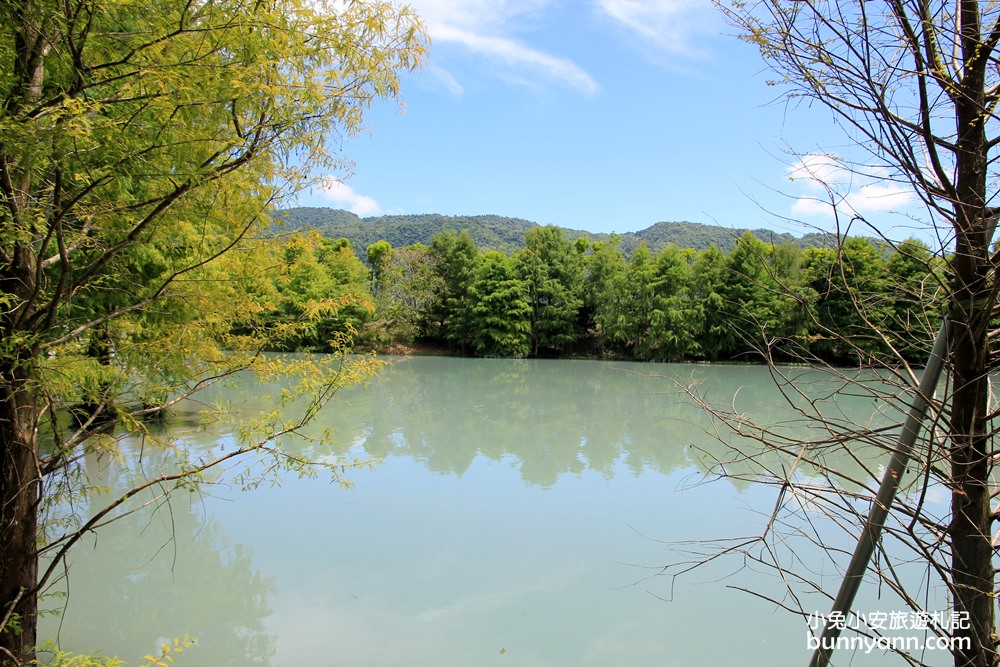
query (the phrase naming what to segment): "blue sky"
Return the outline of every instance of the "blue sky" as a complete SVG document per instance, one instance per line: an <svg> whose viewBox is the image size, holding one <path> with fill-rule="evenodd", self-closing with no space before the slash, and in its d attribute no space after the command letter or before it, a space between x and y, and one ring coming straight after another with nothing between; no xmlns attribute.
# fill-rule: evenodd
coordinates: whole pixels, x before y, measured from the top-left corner
<svg viewBox="0 0 1000 667"><path fill-rule="evenodd" d="M369 112L370 132L344 140L342 149L355 168L298 199L301 205L345 208L361 215L436 213L451 215L495 214L595 232L634 232L660 221L692 221L731 228L766 227L799 233L817 228L832 231L836 223L811 176L839 184L847 205L886 229L892 224L884 211L907 205L910 196L878 180L845 179L835 160L847 147L828 110L815 105L787 105L780 99L781 89L767 85L768 75L756 49L739 41L708 0L415 0L409 4L423 17L433 41L426 67L403 78L404 111L385 102Z"/></svg>

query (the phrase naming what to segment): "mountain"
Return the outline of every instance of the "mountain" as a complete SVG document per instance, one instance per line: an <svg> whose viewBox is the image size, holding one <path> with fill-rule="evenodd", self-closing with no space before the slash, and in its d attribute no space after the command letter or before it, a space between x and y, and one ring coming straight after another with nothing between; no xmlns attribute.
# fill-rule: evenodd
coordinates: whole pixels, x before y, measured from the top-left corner
<svg viewBox="0 0 1000 667"><path fill-rule="evenodd" d="M364 256L366 247L380 240L386 240L394 247L402 247L418 243L429 245L432 237L443 231L451 230L457 233L467 229L480 250L495 249L509 254L522 247L525 230L539 225L529 221L492 215L470 216L447 216L436 214L406 215L390 215L362 218L350 212L325 208L292 208L280 211L279 215L285 219L285 229L312 228L331 238L347 238L360 256Z"/></svg>
<svg viewBox="0 0 1000 667"><path fill-rule="evenodd" d="M348 211L326 208L297 207L278 211L286 230L314 229L331 238L347 238L362 258L367 246L384 239L394 247L402 247L416 243L429 244L434 234L450 230L457 233L467 229L479 250L497 250L510 254L522 248L525 231L539 225L527 220L491 215L467 216L447 216L438 214L390 215L362 218ZM729 252L743 231L691 222L659 222L643 230L620 234L620 247L627 256L644 241L654 253L672 243L680 247L702 250L714 243L725 252ZM825 246L829 241L821 234L811 234L801 237L764 229L753 229L752 233L763 241L776 244L792 243L804 247ZM592 241L607 241L611 235L564 228L567 237L573 240L583 236Z"/></svg>
<svg viewBox="0 0 1000 667"><path fill-rule="evenodd" d="M622 235L622 249L627 253L644 241L654 251L673 243L679 247L703 250L714 244L724 251L728 253L745 230L728 229L718 226L687 222L659 222L636 233ZM753 235L768 244L778 245L791 244L803 247L815 247L829 245L829 240L822 234L809 234L803 237L797 237L788 233L780 233L767 229L758 228L750 230Z"/></svg>

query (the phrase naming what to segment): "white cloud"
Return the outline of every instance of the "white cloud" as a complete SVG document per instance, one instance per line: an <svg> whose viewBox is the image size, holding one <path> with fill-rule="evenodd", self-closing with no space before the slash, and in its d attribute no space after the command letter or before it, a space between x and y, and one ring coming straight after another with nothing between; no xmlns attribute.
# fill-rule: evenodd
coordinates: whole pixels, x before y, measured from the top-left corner
<svg viewBox="0 0 1000 667"><path fill-rule="evenodd" d="M514 72L522 72L526 70L542 77L559 81L589 95L596 93L599 87L592 77L570 60L553 56L526 46L512 39L475 33L464 29L441 24L431 29L432 38L444 42L452 42L460 44L472 51L504 66Z"/></svg>
<svg viewBox="0 0 1000 667"><path fill-rule="evenodd" d="M376 215L381 212L381 208L375 199L358 193L352 188L340 180L332 177L326 177L317 189L319 194L338 206L350 211L361 217Z"/></svg>
<svg viewBox="0 0 1000 667"><path fill-rule="evenodd" d="M833 186L849 183L852 175L839 157L833 154L821 153L816 153L803 156L786 170L790 181L802 181L812 188L817 189L823 189L825 184Z"/></svg>
<svg viewBox="0 0 1000 667"><path fill-rule="evenodd" d="M461 98L464 94L464 88L456 78L446 69L433 65L428 65L426 72L429 78L433 80L433 85L443 89L456 98Z"/></svg>
<svg viewBox="0 0 1000 667"><path fill-rule="evenodd" d="M915 196L912 190L894 183L878 184L872 183L861 187L858 191L848 195L847 202L855 210L859 212L889 211L897 210L914 201Z"/></svg>
<svg viewBox="0 0 1000 667"><path fill-rule="evenodd" d="M410 4L424 20L433 44L455 44L480 57L488 66L491 73L510 81L538 86L539 80L553 82L575 89L587 95L595 94L600 87L589 74L572 61L529 46L513 36L523 25L533 23L550 4L551 0L414 0ZM462 86L452 77L447 89L453 94Z"/></svg>
<svg viewBox="0 0 1000 667"><path fill-rule="evenodd" d="M713 26L718 19L711 2L707 0L594 0L598 9L648 44L668 53L695 56L704 55L704 48L698 46L698 38L713 30Z"/></svg>
<svg viewBox="0 0 1000 667"><path fill-rule="evenodd" d="M412 0L408 4L414 8L421 17L430 22L443 23L475 30L499 27L517 19L533 16L551 4L551 0Z"/></svg>
<svg viewBox="0 0 1000 667"><path fill-rule="evenodd" d="M798 217L815 217L832 216L833 209L829 201L811 197L800 197L793 204L791 210L792 215Z"/></svg>
<svg viewBox="0 0 1000 667"><path fill-rule="evenodd" d="M818 153L806 155L786 170L789 180L802 184L809 193L796 199L792 207L792 213L801 216L832 216L835 208L848 215L863 215L876 212L898 211L915 201L915 196L911 189L887 179L884 170L873 167L848 166L837 155Z"/></svg>

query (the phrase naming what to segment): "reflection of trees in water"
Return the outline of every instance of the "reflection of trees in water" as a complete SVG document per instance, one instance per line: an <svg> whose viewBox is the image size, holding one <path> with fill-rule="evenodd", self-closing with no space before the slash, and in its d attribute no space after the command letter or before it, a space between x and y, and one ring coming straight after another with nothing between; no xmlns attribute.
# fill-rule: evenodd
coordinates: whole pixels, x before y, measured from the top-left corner
<svg viewBox="0 0 1000 667"><path fill-rule="evenodd" d="M69 590L68 600L50 597L42 601L45 608L65 611L61 618L51 617L42 620L40 638L57 638L64 650L117 655L134 664L146 653L158 653L159 642L188 634L197 638L195 662L217 666L269 665L275 650L275 638L265 632L264 620L270 613L266 598L275 590L274 582L254 569L250 550L226 537L215 520L205 517L196 494L182 493L152 509L124 516L78 545L70 557L69 577L56 582L50 592ZM126 490L128 473L92 458L86 464L93 483L109 487L112 495ZM151 461L149 451L143 454L146 466L155 467L162 461ZM135 450L128 459L134 463L139 457Z"/></svg>
<svg viewBox="0 0 1000 667"><path fill-rule="evenodd" d="M693 402L685 389L693 385L708 401L759 417L759 421L821 441L825 434L808 432L815 423L801 418L806 396L799 405L790 404L777 390L766 367L751 365L709 365L405 357L392 359L392 365L370 387L348 387L326 408L310 429L333 428L335 443L329 455L403 456L415 459L435 473L463 475L479 455L493 461L510 460L527 483L550 488L561 475L594 472L608 478L625 470L636 475L648 470L667 474L679 469L696 468L711 477L722 472L741 490L749 486L760 472L782 466L788 456L729 433ZM832 420L889 423L900 416L862 391L851 395L835 391L843 382L804 368L789 370L797 386ZM812 452L814 458L867 484L884 456L861 442ZM253 384L231 388L216 397L248 413L278 389ZM326 454L304 438L284 443L292 451L317 458ZM219 433L202 433L190 437L207 447L218 443ZM174 422L193 423L192 417L176 414ZM878 382L878 378L868 373L865 381Z"/></svg>
<svg viewBox="0 0 1000 667"><path fill-rule="evenodd" d="M640 380L610 364L505 360L425 359L399 359L373 392L370 427L363 445L371 456L409 456L426 464L431 471L462 475L476 457L481 455L491 460L514 459L525 482L546 487L553 485L561 474L595 470L609 477L628 451L639 456L641 444L630 442L629 423L641 415L645 401ZM656 449L657 464L640 466L668 470L684 463L684 441L663 442Z"/></svg>
<svg viewBox="0 0 1000 667"><path fill-rule="evenodd" d="M326 408L313 428L334 428L337 445L333 454L346 454L354 447L358 454L381 458L397 456L415 459L436 473L463 475L477 457L512 464L528 484L550 488L563 474L636 475L649 471L664 474L693 469L712 477L722 465L739 490L749 486L764 467L778 468L788 461L778 452L761 450L757 443L727 438L736 450L720 442L707 414L693 404L684 388L694 382L709 399L790 429L801 428L795 407L781 400L765 367L668 365L554 361L423 358L398 358L370 388L350 388ZM254 569L250 551L229 541L214 521L205 518L194 494L153 512L133 515L99 533L96 552L81 544L72 563L69 606L62 633L65 649L111 651L133 660L154 650L158 639L188 633L198 636L197 663L217 665L267 665L275 651L275 638L264 633L268 598L275 584ZM166 426L181 432L194 457L203 449L224 447L228 436L218 431L195 432L195 414L186 407L177 410ZM832 450L824 454L827 466L841 468L867 482L865 452ZM273 388L246 385L216 396L242 409L246 417ZM825 399L830 415L873 415L879 407L868 397ZM101 477L95 460L86 466L95 482L111 487L111 494L127 487L121 471ZM833 390L804 369L796 381L814 397L832 396ZM324 454L306 440L288 442L313 458ZM150 458L147 451L143 464L150 473L164 463ZM140 473L136 455L127 460L132 475ZM43 628L48 635L56 633L56 622L50 619Z"/></svg>
<svg viewBox="0 0 1000 667"><path fill-rule="evenodd" d="M740 488L764 465L781 465L781 453L760 451L758 443L725 436L734 449L720 441L716 427L705 412L694 405L683 388L696 382L701 393L788 429L801 428L798 411L779 396L765 367L756 366L620 364L607 362L414 358L397 359L372 388L350 392L328 410L327 420L337 428L341 443L362 443L365 452L373 457L406 456L422 462L433 472L463 474L478 455L493 460L514 459L525 482L544 487L552 486L561 474L593 471L609 478L625 469L636 475L648 470L666 474L681 468L697 467L712 475L723 465ZM869 397L825 399L832 389L804 368L798 379L833 413L868 419L878 408ZM856 469L861 479L867 479L861 445L856 452L830 451L823 454L828 465Z"/></svg>

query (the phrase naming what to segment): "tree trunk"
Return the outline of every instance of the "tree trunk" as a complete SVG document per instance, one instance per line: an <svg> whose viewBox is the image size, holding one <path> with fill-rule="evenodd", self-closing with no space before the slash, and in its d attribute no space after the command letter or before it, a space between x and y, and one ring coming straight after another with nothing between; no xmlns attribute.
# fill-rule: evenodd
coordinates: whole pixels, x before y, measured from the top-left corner
<svg viewBox="0 0 1000 667"><path fill-rule="evenodd" d="M7 343L0 359L0 667L25 664L34 660L36 643L38 556L38 514L42 485L37 450L37 432L40 410L35 389L35 360L39 350L31 343L32 335L23 326L24 313L20 308L34 296L37 260L30 249L17 244L10 255L11 260L0 272L0 295L13 297L14 308L0 311L0 340Z"/></svg>
<svg viewBox="0 0 1000 667"><path fill-rule="evenodd" d="M966 74L962 82L963 96L955 101L957 139L955 224L956 241L954 265L953 314L952 368L954 389L951 404L950 444L952 507L950 527L952 588L956 611L968 613L968 627L954 629L954 637L972 643L964 648L960 642L954 651L955 667L994 667L998 662L995 626L993 550L991 540L990 469L989 380L990 354L988 338L992 301L989 297L991 226L986 219L989 146L985 127L985 62L981 55L980 8L977 0L961 0L961 50Z"/></svg>
<svg viewBox="0 0 1000 667"><path fill-rule="evenodd" d="M37 517L41 486L35 445L37 417L36 406L29 391L24 369L9 366L0 370L3 382L0 386L0 481L0 605L0 666L19 665L34 659L34 647L36 642L38 557L37 552Z"/></svg>
<svg viewBox="0 0 1000 667"><path fill-rule="evenodd" d="M985 263L976 261L974 250L959 243L956 260L957 308L963 315L953 328L954 338L952 355L954 391L952 402L950 455L952 470L952 514L949 530L952 552L952 583L956 610L968 613L969 627L955 629L955 637L968 638L972 646L958 645L955 655L955 667L991 667L997 664L995 625L993 551L991 540L991 513L989 479L989 426L987 422L989 388L988 367L988 311L976 304L984 300L984 274L979 268Z"/></svg>
<svg viewBox="0 0 1000 667"><path fill-rule="evenodd" d="M23 241L25 232L33 231L29 212L33 198L31 172L8 155L7 146L0 142L0 160L3 164L2 201L5 208L5 236L18 240L0 255L0 296L13 297L0 312L0 339L7 343L0 369L0 667L34 662L37 629L38 513L42 487L36 445L39 410L33 385L35 343L19 340L23 335L31 338L25 310L37 295L37 259L31 246ZM7 116L14 117L41 98L45 72L45 59L50 50L44 32L49 24L35 0L23 0L14 7L14 25L10 26L14 44L12 89L4 105Z"/></svg>

